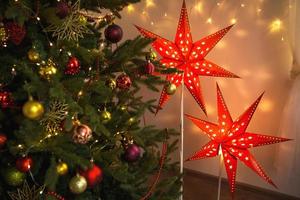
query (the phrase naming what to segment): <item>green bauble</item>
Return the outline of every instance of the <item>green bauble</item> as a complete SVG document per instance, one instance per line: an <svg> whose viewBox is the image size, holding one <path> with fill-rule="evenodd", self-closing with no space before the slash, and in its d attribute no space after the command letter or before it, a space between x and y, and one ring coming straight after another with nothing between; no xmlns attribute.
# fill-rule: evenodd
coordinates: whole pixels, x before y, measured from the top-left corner
<svg viewBox="0 0 300 200"><path fill-rule="evenodd" d="M19 171L13 167L10 167L8 168L4 171L3 176L6 182L9 186L17 186L21 185L24 181L26 177L27 176L23 173Z"/></svg>
<svg viewBox="0 0 300 200"><path fill-rule="evenodd" d="M71 179L69 183L69 187L70 191L74 194L80 194L84 192L86 190L87 186L87 181L83 176L77 175L75 176Z"/></svg>

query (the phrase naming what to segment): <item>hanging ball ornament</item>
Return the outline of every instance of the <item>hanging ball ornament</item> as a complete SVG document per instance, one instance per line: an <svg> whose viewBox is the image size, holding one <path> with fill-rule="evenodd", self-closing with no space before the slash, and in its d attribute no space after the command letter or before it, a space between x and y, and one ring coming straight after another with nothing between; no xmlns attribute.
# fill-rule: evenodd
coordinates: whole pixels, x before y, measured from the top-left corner
<svg viewBox="0 0 300 200"><path fill-rule="evenodd" d="M152 75L154 73L155 69L154 63L153 65L150 61L147 61L147 62L144 69L144 73L150 75Z"/></svg>
<svg viewBox="0 0 300 200"><path fill-rule="evenodd" d="M93 187L101 182L103 178L103 172L101 168L95 164L93 162L92 167L84 171L80 171L79 174L86 178L89 187Z"/></svg>
<svg viewBox="0 0 300 200"><path fill-rule="evenodd" d="M3 171L3 176L6 182L9 186L20 186L24 181L26 177L26 175L15 168L11 167L7 168L7 169Z"/></svg>
<svg viewBox="0 0 300 200"><path fill-rule="evenodd" d="M165 86L165 90L168 95L172 95L175 94L177 88L175 84L171 83L170 83Z"/></svg>
<svg viewBox="0 0 300 200"><path fill-rule="evenodd" d="M122 90L126 90L130 88L132 84L131 80L129 76L125 74L122 74L118 76L116 80L117 86L118 88Z"/></svg>
<svg viewBox="0 0 300 200"><path fill-rule="evenodd" d="M30 49L27 54L28 55L28 59L33 62L38 62L40 58L40 54L34 49Z"/></svg>
<svg viewBox="0 0 300 200"><path fill-rule="evenodd" d="M56 167L56 171L58 175L62 176L68 173L68 165L64 162L60 161L57 165Z"/></svg>
<svg viewBox="0 0 300 200"><path fill-rule="evenodd" d="M32 169L33 162L32 158L27 156L26 157L18 158L16 161L16 168L21 172L26 173L26 172L30 171L31 167Z"/></svg>
<svg viewBox="0 0 300 200"><path fill-rule="evenodd" d="M69 188L72 193L76 194L80 194L84 192L87 188L87 180L82 176L78 174L72 178L69 183Z"/></svg>
<svg viewBox="0 0 300 200"><path fill-rule="evenodd" d="M10 92L4 91L5 92L0 92L0 107L5 108L12 106L14 103L12 98L12 94Z"/></svg>
<svg viewBox="0 0 300 200"><path fill-rule="evenodd" d="M105 85L111 89L112 90L114 90L116 87L116 81L114 79L110 78L106 80Z"/></svg>
<svg viewBox="0 0 300 200"><path fill-rule="evenodd" d="M14 22L9 22L5 24L5 28L9 36L9 40L14 44L16 45L20 45L24 38L25 38L26 32L25 26L20 26L18 23Z"/></svg>
<svg viewBox="0 0 300 200"><path fill-rule="evenodd" d="M57 73L57 69L55 64L51 59L47 59L49 60L45 64L40 67L39 73L41 76L43 78L49 81L53 75L55 75Z"/></svg>
<svg viewBox="0 0 300 200"><path fill-rule="evenodd" d="M8 38L9 38L8 35L8 34L5 28L1 22L0 25L0 46L6 47Z"/></svg>
<svg viewBox="0 0 300 200"><path fill-rule="evenodd" d="M71 10L71 8L69 4L64 0L63 1L59 1L56 6L56 15L60 18L62 19L66 17L70 14Z"/></svg>
<svg viewBox="0 0 300 200"><path fill-rule="evenodd" d="M157 56L157 55L151 48L150 50L146 55L146 57L145 57L147 61L151 61L152 62L156 60Z"/></svg>
<svg viewBox="0 0 300 200"><path fill-rule="evenodd" d="M124 157L127 162L134 162L138 160L141 156L141 150L139 146L135 144L130 144L132 145L129 145L125 151Z"/></svg>
<svg viewBox="0 0 300 200"><path fill-rule="evenodd" d="M24 104L22 109L23 111L24 116L25 116L30 119L34 119L34 120L38 119L42 116L44 112L44 108L42 104L38 101L33 100L33 98L31 97L29 97L29 100Z"/></svg>
<svg viewBox="0 0 300 200"><path fill-rule="evenodd" d="M104 35L105 33L105 38L112 43L117 43L122 40L123 35L123 31L121 27L115 24L111 24L113 25L109 25L105 30Z"/></svg>
<svg viewBox="0 0 300 200"><path fill-rule="evenodd" d="M103 123L106 123L110 121L111 119L111 113L105 109L100 113L100 118Z"/></svg>
<svg viewBox="0 0 300 200"><path fill-rule="evenodd" d="M78 59L74 56L73 56L69 58L66 69L65 70L65 74L70 75L74 75L78 73L79 73L80 69L80 63Z"/></svg>
<svg viewBox="0 0 300 200"><path fill-rule="evenodd" d="M92 131L89 126L82 124L75 126L73 133L73 141L76 143L81 144L85 144L89 142L92 138Z"/></svg>
<svg viewBox="0 0 300 200"><path fill-rule="evenodd" d="M0 149L6 144L7 140L7 136L1 133L0 134Z"/></svg>

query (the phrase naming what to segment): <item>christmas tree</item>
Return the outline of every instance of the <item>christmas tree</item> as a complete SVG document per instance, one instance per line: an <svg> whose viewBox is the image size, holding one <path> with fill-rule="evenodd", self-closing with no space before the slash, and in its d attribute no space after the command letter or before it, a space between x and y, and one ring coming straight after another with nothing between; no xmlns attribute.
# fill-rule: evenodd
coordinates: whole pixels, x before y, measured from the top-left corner
<svg viewBox="0 0 300 200"><path fill-rule="evenodd" d="M178 198L181 183L176 162L172 163L168 156L176 149L177 141L170 143L168 139L178 134L173 130L159 130L143 121L144 112L156 112L156 100L144 100L138 91L145 86L148 90L159 91L157 87L166 83L158 77L153 75L154 71L161 73L171 73L175 71L166 69L156 61L156 54L148 49L151 40L139 37L126 41L122 40L123 29L113 22L115 18L121 18L120 12L125 7L140 0L72 0L68 1L24 0L1 0L0 5L0 127L0 200L17 199L27 200L38 199L83 199L122 200L143 199L172 200ZM160 176L165 172L173 172L164 176Z"/></svg>

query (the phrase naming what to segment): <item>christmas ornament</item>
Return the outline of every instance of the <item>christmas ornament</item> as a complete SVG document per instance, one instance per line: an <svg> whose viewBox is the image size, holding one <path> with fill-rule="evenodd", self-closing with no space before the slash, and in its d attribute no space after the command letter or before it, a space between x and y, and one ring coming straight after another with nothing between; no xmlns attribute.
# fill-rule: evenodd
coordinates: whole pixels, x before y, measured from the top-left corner
<svg viewBox="0 0 300 200"><path fill-rule="evenodd" d="M114 90L116 87L116 81L114 79L110 78L106 80L105 85L111 89L112 90Z"/></svg>
<svg viewBox="0 0 300 200"><path fill-rule="evenodd" d="M47 196L50 196L56 198L58 200L65 200L65 198L53 191L47 191Z"/></svg>
<svg viewBox="0 0 300 200"><path fill-rule="evenodd" d="M56 10L56 15L60 18L62 19L68 16L71 11L71 9L69 5L66 1L61 1L57 3Z"/></svg>
<svg viewBox="0 0 300 200"><path fill-rule="evenodd" d="M57 164L56 169L57 174L62 175L60 176L67 174L68 172L68 165L64 162L61 161Z"/></svg>
<svg viewBox="0 0 300 200"><path fill-rule="evenodd" d="M109 25L105 30L104 35L105 33L105 38L112 43L117 43L122 40L123 35L123 31L121 27L115 24L111 24L113 25Z"/></svg>
<svg viewBox="0 0 300 200"><path fill-rule="evenodd" d="M7 140L7 136L3 134L0 133L0 149L6 144Z"/></svg>
<svg viewBox="0 0 300 200"><path fill-rule="evenodd" d="M82 176L81 175L77 175L75 176L70 180L69 185L69 189L70 189L72 193L77 194L83 193L86 189L87 187L87 183L86 179Z"/></svg>
<svg viewBox="0 0 300 200"><path fill-rule="evenodd" d="M6 108L11 106L13 105L12 94L10 92L4 91L5 92L0 92L0 105L2 108Z"/></svg>
<svg viewBox="0 0 300 200"><path fill-rule="evenodd" d="M155 70L155 66L149 61L148 61L145 66L144 70L145 74L153 75L153 74Z"/></svg>
<svg viewBox="0 0 300 200"><path fill-rule="evenodd" d="M78 38L83 38L85 34L92 33L87 26L86 19L84 19L85 17L80 14L80 1L76 1L70 8L70 11L68 15L62 20L58 23L51 20L48 21L50 25L46 27L45 31L50 32L52 32L52 36L57 38L59 40L77 41L80 39Z"/></svg>
<svg viewBox="0 0 300 200"><path fill-rule="evenodd" d="M211 123L203 120L198 119L189 115L185 115L206 134L212 140L205 145L197 152L186 160L197 160L205 158L214 157L220 152L224 158L224 162L228 178L231 193L234 193L237 167L237 161L238 159L255 172L267 182L276 187L272 180L268 177L259 164L252 155L248 149L254 147L272 144L287 141L288 139L277 137L246 132L246 130L253 115L262 97L262 95L240 116L237 120L233 121L226 105L219 87L217 85L217 94L218 116L218 124Z"/></svg>
<svg viewBox="0 0 300 200"><path fill-rule="evenodd" d="M32 169L33 162L32 158L27 156L26 157L18 158L16 161L16 168L20 171L24 173L30 171L31 167Z"/></svg>
<svg viewBox="0 0 300 200"><path fill-rule="evenodd" d="M34 184L31 188L28 184L27 181L24 181L22 188L18 188L17 191L13 192L8 192L8 194L11 199L12 200L36 200L41 199L43 193L45 189L45 186L42 186L38 187L35 185Z"/></svg>
<svg viewBox="0 0 300 200"><path fill-rule="evenodd" d="M15 22L9 22L5 24L5 28L9 36L9 39L13 44L18 45L22 42L26 34L26 30L24 26L17 25L19 24Z"/></svg>
<svg viewBox="0 0 300 200"><path fill-rule="evenodd" d="M160 54L162 58L160 61L163 65L169 68L176 68L185 73L178 73L167 75L166 79L178 87L183 82L202 109L206 113L199 81L199 76L212 76L236 78L238 77L232 73L205 59L205 57L212 49L233 26L230 26L204 38L196 42L193 42L189 24L188 16L186 6L184 1L182 6L180 18L174 43L151 32L140 27L136 26L141 33L143 35L148 38L155 39L151 46ZM165 87L161 94L161 95L157 112L160 110L169 98Z"/></svg>
<svg viewBox="0 0 300 200"><path fill-rule="evenodd" d="M18 186L22 184L26 177L27 176L23 173L19 171L16 168L10 167L5 170L4 169L3 175L6 182L9 186Z"/></svg>
<svg viewBox="0 0 300 200"><path fill-rule="evenodd" d="M75 143L84 144L88 143L92 138L92 131L87 125L81 124L77 126L75 126L73 136L73 140Z"/></svg>
<svg viewBox="0 0 300 200"><path fill-rule="evenodd" d="M1 22L0 24L0 46L6 47L8 38L9 38L8 34L5 28Z"/></svg>
<svg viewBox="0 0 300 200"><path fill-rule="evenodd" d="M40 58L40 54L34 49L30 49L28 52L28 59L33 62L38 62Z"/></svg>
<svg viewBox="0 0 300 200"><path fill-rule="evenodd" d="M95 164L93 162L92 167L84 171L80 171L79 173L85 178L89 187L93 187L101 182L103 178L103 172L101 168Z"/></svg>
<svg viewBox="0 0 300 200"><path fill-rule="evenodd" d="M100 113L100 118L103 123L106 123L111 120L111 113L109 112L105 109Z"/></svg>
<svg viewBox="0 0 300 200"><path fill-rule="evenodd" d="M44 113L44 109L43 105L39 102L32 99L34 98L30 97L29 96L29 100L24 104L22 109L23 111L24 116L25 116L30 119L36 119L40 118L43 114Z"/></svg>
<svg viewBox="0 0 300 200"><path fill-rule="evenodd" d="M132 84L131 80L129 76L125 74L122 74L118 76L116 80L117 86L118 88L122 90L126 90L130 88Z"/></svg>
<svg viewBox="0 0 300 200"><path fill-rule="evenodd" d="M53 75L55 75L57 73L57 69L55 64L51 59L47 59L49 60L45 63L47 64L42 65L39 70L39 75L40 73L41 77L49 81Z"/></svg>
<svg viewBox="0 0 300 200"><path fill-rule="evenodd" d="M135 144L130 144L132 145L129 145L127 149L125 151L124 157L127 162L133 162L137 161L140 157L141 155L141 151L140 147Z"/></svg>
<svg viewBox="0 0 300 200"><path fill-rule="evenodd" d="M72 56L74 57L70 57L68 62L67 64L67 68L65 70L65 74L71 75L75 75L75 74L79 73L80 69L80 64L79 60L76 57Z"/></svg>
<svg viewBox="0 0 300 200"><path fill-rule="evenodd" d="M62 127L61 126L62 123L65 119L68 113L68 105L63 102L56 100L49 102L49 106L47 111L44 115L42 119L40 120L40 124L45 127L45 130L49 133L53 134L58 132L61 131Z"/></svg>
<svg viewBox="0 0 300 200"><path fill-rule="evenodd" d="M171 95L175 94L176 90L177 90L177 86L175 85L176 84L170 83L165 86L165 90L166 94Z"/></svg>
<svg viewBox="0 0 300 200"><path fill-rule="evenodd" d="M147 61L151 61L152 62L156 60L157 56L157 55L151 48L150 50L146 55L146 59Z"/></svg>

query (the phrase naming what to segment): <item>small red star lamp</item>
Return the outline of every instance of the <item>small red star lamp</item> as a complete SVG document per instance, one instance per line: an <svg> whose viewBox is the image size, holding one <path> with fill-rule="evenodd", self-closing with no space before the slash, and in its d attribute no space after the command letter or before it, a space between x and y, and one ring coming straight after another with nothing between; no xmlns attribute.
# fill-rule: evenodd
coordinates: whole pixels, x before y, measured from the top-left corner
<svg viewBox="0 0 300 200"><path fill-rule="evenodd" d="M193 42L188 17L185 1L183 1L183 5L182 7L176 35L174 43L151 32L140 27L136 26L140 33L144 36L155 40L152 44L153 48L159 53L162 58L160 61L164 66L171 68L175 68L184 73L178 73L167 75L166 80L178 87L183 82L203 111L206 115L206 111L200 86L199 76L211 76L220 77L239 78L236 75L222 68L205 58L206 56L213 48L224 36L227 32L231 29L232 25L206 37L196 42ZM162 108L169 98L165 87L161 94L157 111Z"/></svg>
<svg viewBox="0 0 300 200"><path fill-rule="evenodd" d="M249 148L283 142L288 141L289 139L247 132L245 132L253 115L263 95L263 94L240 116L237 120L233 121L223 98L222 94L218 85L217 86L217 95L218 117L218 124L216 124L199 119L189 115L185 115L212 140L206 144L197 152L192 156L187 159L187 161L197 160L207 158L218 156L219 152L223 155L226 170L231 193L234 195L237 166L237 160L242 161L247 166L255 172L267 182L275 187L277 187L264 171L249 150Z"/></svg>

